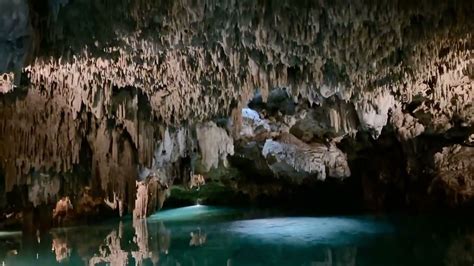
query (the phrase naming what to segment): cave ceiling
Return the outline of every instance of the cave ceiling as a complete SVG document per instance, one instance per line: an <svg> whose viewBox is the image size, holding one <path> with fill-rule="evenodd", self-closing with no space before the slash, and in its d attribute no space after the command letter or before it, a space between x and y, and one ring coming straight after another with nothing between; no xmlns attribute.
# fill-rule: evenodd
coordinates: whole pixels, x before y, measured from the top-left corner
<svg viewBox="0 0 474 266"><path fill-rule="evenodd" d="M402 141L424 134L442 134L455 127L473 128L474 121L474 1L407 1L403 0L365 1L321 1L188 0L179 1L107 0L0 0L0 157L8 191L16 184L32 184L31 178L24 177L33 169L66 172L81 162L81 151L86 144L92 155L92 174L101 177L103 189L119 187L120 182L133 184L137 166L151 168L159 163L175 161L191 147L198 146L208 166L234 152L231 141L242 137L241 131L247 118L242 111L256 95L265 103L275 89L283 91L297 108L295 112L281 115L284 132L290 127L312 136L325 133L327 138L340 139L364 130L377 139L387 124L391 124ZM192 145L167 147L179 155L157 156L156 150L175 139L178 144L188 139ZM333 160L334 172L345 177L350 174L346 164L337 166ZM206 139L206 133L224 144L215 146ZM293 154L313 146L301 143ZM218 126L218 119L226 119L225 130ZM308 169L314 169L303 162L301 168ZM199 136L187 130L192 126Z"/></svg>

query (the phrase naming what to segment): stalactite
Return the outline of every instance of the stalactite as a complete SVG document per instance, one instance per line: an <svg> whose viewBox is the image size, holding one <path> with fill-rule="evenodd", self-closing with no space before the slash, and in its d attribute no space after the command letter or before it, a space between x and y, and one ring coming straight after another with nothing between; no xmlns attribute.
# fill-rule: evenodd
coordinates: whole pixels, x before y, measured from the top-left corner
<svg viewBox="0 0 474 266"><path fill-rule="evenodd" d="M119 212L119 216L122 217L124 213L123 200L119 198L115 192L113 192L113 201L109 201L108 199L104 199L104 203L109 207L114 210L118 209Z"/></svg>
<svg viewBox="0 0 474 266"><path fill-rule="evenodd" d="M199 191L199 188L203 185L205 185L205 179L203 175L197 174L199 175L192 175L190 181L188 185L190 189L197 188Z"/></svg>
<svg viewBox="0 0 474 266"><path fill-rule="evenodd" d="M35 207L41 204L46 203L46 204L54 202L60 189L61 182L57 176L53 176L40 174L31 180L28 185L28 196L29 200L33 205Z"/></svg>
<svg viewBox="0 0 474 266"><path fill-rule="evenodd" d="M395 103L393 95L388 91L377 90L377 91L365 93L362 97L362 101L356 102L355 106L362 128L371 132L372 136L376 139L380 135L383 127L387 124L388 120L388 113L393 107Z"/></svg>
<svg viewBox="0 0 474 266"><path fill-rule="evenodd" d="M216 168L219 166L219 162L222 161L225 166L227 163L227 155L234 155L234 150L233 141L231 137L229 137L227 133L223 128L219 128L216 124L212 122L207 123L198 125L196 128L196 133L199 146L202 157L202 163L206 171L209 171L212 167Z"/></svg>
<svg viewBox="0 0 474 266"><path fill-rule="evenodd" d="M184 171L178 171L182 158L191 158L191 173L198 158L206 172L218 166L234 153L234 139L246 138L258 141L268 139L263 153L291 166L295 170L315 174L324 180L327 175L342 178L349 175L345 153L334 147L334 142L360 131L369 131L375 139L379 137L384 126L390 122L402 142L424 134L441 134L460 123L465 128L474 126L473 34L473 6L466 2L430 1L353 2L345 4L325 0L307 4L304 9L288 0L276 1L269 10L264 2L247 0L218 2L209 0L185 1L128 1L128 7L95 4L91 1L52 1L45 18L25 1L19 0L9 5L0 2L0 115L0 165L5 177L5 192L11 191L15 185L27 185L30 200L36 205L55 197L63 184L30 178L33 172L54 173L63 179L75 166L87 163L80 160L81 151L90 148L91 164L89 182L106 196L99 200L115 208L119 206L137 210L140 217L161 206L169 187ZM263 102L269 101L273 88L281 88L296 106L293 114L278 113L264 119L244 108L258 90ZM221 117L229 118L227 130L211 122ZM145 203L142 186L157 193ZM445 15L449 10L456 19L446 19ZM289 132L297 134L299 139L288 138ZM413 18L424 18L420 24ZM138 179L138 195L135 188Z"/></svg>
<svg viewBox="0 0 474 266"><path fill-rule="evenodd" d="M72 120L72 114L68 108L61 104L61 99L56 98L50 100L38 91L30 90L24 99L15 101L11 103L6 100L0 101L1 114L0 119L0 156L5 173L5 179L6 191L11 191L14 185L19 185L27 183L27 179L31 169L42 171L66 172L71 169L72 165L79 163L79 153L81 145L81 132L75 129L80 128L79 121Z"/></svg>
<svg viewBox="0 0 474 266"><path fill-rule="evenodd" d="M415 138L421 134L425 131L425 127L420 123L418 119L407 113L403 113L402 109L399 104L395 104L395 106L392 111L392 114L390 120L391 123L394 127L397 132L398 136L400 140L405 141Z"/></svg>
<svg viewBox="0 0 474 266"><path fill-rule="evenodd" d="M276 176L285 175L299 182L308 177L314 175L321 180L325 180L327 176L338 178L344 178L350 176L350 170L347 163L347 158L344 153L334 146L328 146L316 143L310 145L305 143L288 133L282 133L277 140L268 139L263 147L262 154L267 160L271 169Z"/></svg>
<svg viewBox="0 0 474 266"><path fill-rule="evenodd" d="M136 198L134 206L133 214L133 218L136 219L142 219L147 217L148 195L148 187L146 181L136 181Z"/></svg>
<svg viewBox="0 0 474 266"><path fill-rule="evenodd" d="M161 208L169 192L169 187L161 185L159 178L153 176L140 181L136 181L136 196L133 213L133 220L141 219L145 218Z"/></svg>
<svg viewBox="0 0 474 266"><path fill-rule="evenodd" d="M329 102L327 101L321 104L320 108L308 109L306 114L295 122L294 126L290 129L292 133L296 134L302 141L310 142L314 139L327 140L338 138L342 138L346 136L354 136L359 130L359 120L355 109L352 104L337 99L333 102Z"/></svg>
<svg viewBox="0 0 474 266"><path fill-rule="evenodd" d="M469 20L454 25L438 23L441 12L428 12L429 1L422 1L418 4L402 5L353 3L342 9L336 4L324 1L309 5L310 12L305 16L293 16L301 10L296 6L288 6L283 3L274 6L271 13L251 23L237 15L245 11L247 16L260 17L261 3L247 1L243 4L233 5L222 3L219 7L227 19L224 28L211 34L204 25L220 24L222 17L214 13L215 3L202 0L198 3L210 7L200 12L186 8L186 3L174 2L159 18L166 22L166 28L157 28L161 38L154 37L153 32L130 31L112 23L116 16L106 16L108 12L127 13L119 17L144 26L161 3L145 4L134 1L135 11L104 10L104 18L117 28L112 37L117 41L112 45L97 40L85 46L72 36L62 42L81 47L73 56L56 57L40 56L26 69L34 86L45 86L70 95L68 102L76 107L82 102L98 116L106 115L108 111L99 105L111 105L112 86L121 88L131 86L143 90L156 116L171 124L178 124L181 119L205 120L210 116L230 114L235 102L239 113L258 87L264 100L270 89L276 87L288 87L294 97L302 96L314 103L334 95L345 101L360 102L357 98L369 90L396 91L410 101L421 92L418 87L425 85L436 77L433 103L441 96L444 100L439 107L449 120L455 113L468 114L464 108L472 97L472 81L466 80L466 72L473 63L471 56L472 33L468 30L473 23ZM420 29L411 24L410 18L424 15L432 29L424 35L417 34ZM456 95L462 96L454 111L445 105ZM63 35L63 27L51 27L50 39ZM62 9L101 8L87 5L79 7L72 3ZM436 10L450 9L450 3L438 3ZM471 8L456 9L460 17ZM79 23L63 17L62 24ZM424 112L437 113L432 107L427 106ZM84 88L83 93L74 93L74 88ZM376 26L368 30L367 20ZM403 54L403 65L399 61L398 54ZM204 45L193 41L207 39ZM235 36L228 33L235 30L240 33ZM320 39L321 45L315 45L315 39ZM323 11L332 16L320 16ZM168 22L167 15L176 18ZM146 12L139 6L147 6ZM145 13L138 17L136 12ZM452 27L449 33L444 29Z"/></svg>

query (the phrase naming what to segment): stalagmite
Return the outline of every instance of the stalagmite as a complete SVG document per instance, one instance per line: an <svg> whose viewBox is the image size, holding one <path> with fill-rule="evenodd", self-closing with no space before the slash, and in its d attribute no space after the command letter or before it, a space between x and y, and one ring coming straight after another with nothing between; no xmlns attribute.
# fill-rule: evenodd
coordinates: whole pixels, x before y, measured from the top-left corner
<svg viewBox="0 0 474 266"><path fill-rule="evenodd" d="M49 203L53 202L57 195L60 189L60 183L59 179L55 176L44 175L40 175L33 179L31 183L28 186L28 197L35 207L43 203Z"/></svg>
<svg viewBox="0 0 474 266"><path fill-rule="evenodd" d="M261 169L270 167L273 176L287 175L299 180L308 176L345 178L350 175L347 159L349 142L362 140L366 131L375 139L393 129L400 143L416 145L419 138L469 132L474 125L474 107L473 6L467 1L433 1L352 2L341 8L341 3L325 0L309 2L303 7L288 0L277 1L269 7L265 1L226 1L196 0L192 4L187 1L131 1L114 5L84 1L52 1L42 10L31 1L19 0L10 3L0 2L0 172L5 181L5 194L25 187L31 205L52 204L62 195L79 196L78 213L96 210L103 205L141 218L160 208L174 181L188 183L195 170L207 178L208 173L230 165L227 157L240 158L238 151L252 146L256 162L265 156ZM260 97L260 107L249 107L255 94ZM36 173L48 173L49 177L36 177ZM81 194L77 187L91 189Z"/></svg>
<svg viewBox="0 0 474 266"><path fill-rule="evenodd" d="M205 179L203 175L197 174L198 175L193 175L189 184L189 188L192 189L195 187L199 190L200 187L205 184Z"/></svg>
<svg viewBox="0 0 474 266"><path fill-rule="evenodd" d="M107 199L104 199L104 203L112 209L114 210L118 209L119 213L119 216L122 217L124 213L123 204L123 200L120 199L114 191L113 196L113 200L112 202Z"/></svg>
<svg viewBox="0 0 474 266"><path fill-rule="evenodd" d="M140 181L136 181L136 195L133 212L133 220L141 219L145 218L150 215L154 212L162 208L164 201L168 195L169 191L168 185L161 183L159 178L155 176L150 176L145 179Z"/></svg>
<svg viewBox="0 0 474 266"><path fill-rule="evenodd" d="M143 181L137 181L136 184L137 191L136 194L135 207L133 211L133 218L136 219L141 219L146 218L147 214L148 196L148 189L147 184Z"/></svg>
<svg viewBox="0 0 474 266"><path fill-rule="evenodd" d="M62 225L69 212L73 210L73 206L68 196L64 197L63 197L56 203L56 207L53 211L53 220L55 220L58 224Z"/></svg>

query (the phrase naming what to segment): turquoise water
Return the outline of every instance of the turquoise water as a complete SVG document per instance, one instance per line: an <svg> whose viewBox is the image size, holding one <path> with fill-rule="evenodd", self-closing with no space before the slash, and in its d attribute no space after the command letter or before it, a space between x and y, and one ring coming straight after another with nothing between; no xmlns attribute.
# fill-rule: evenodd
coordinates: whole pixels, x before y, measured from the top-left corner
<svg viewBox="0 0 474 266"><path fill-rule="evenodd" d="M309 265L314 266L347 265L474 265L474 233L472 220L463 217L446 219L439 217L387 217L377 216L313 217L292 217L277 215L269 212L242 210L204 206L194 206L158 212L146 220L132 222L129 218L122 221L112 221L97 225L55 229L40 236L25 236L18 232L0 232L0 262L5 265L210 265Z"/></svg>

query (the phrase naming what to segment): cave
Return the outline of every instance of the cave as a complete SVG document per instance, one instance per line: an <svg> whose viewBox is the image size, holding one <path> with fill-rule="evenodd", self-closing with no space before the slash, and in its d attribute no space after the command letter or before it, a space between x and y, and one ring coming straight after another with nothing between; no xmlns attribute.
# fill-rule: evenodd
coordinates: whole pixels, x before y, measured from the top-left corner
<svg viewBox="0 0 474 266"><path fill-rule="evenodd" d="M417 0L343 1L321 0L0 0L0 260L3 265L386 265L474 265L474 0Z"/></svg>

